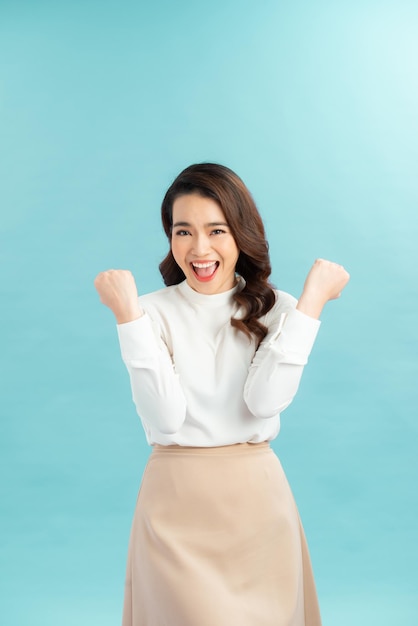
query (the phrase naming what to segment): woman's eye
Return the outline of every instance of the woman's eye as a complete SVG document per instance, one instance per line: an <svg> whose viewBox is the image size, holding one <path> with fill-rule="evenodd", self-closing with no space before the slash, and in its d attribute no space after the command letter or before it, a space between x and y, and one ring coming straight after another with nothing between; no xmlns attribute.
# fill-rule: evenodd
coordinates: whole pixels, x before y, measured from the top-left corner
<svg viewBox="0 0 418 626"><path fill-rule="evenodd" d="M189 231L183 230L179 230L178 232L177 230L175 234L178 236L185 236L189 234Z"/></svg>
<svg viewBox="0 0 418 626"><path fill-rule="evenodd" d="M225 231L221 229L216 229L212 231L213 232L211 233L216 235L225 233Z"/></svg>

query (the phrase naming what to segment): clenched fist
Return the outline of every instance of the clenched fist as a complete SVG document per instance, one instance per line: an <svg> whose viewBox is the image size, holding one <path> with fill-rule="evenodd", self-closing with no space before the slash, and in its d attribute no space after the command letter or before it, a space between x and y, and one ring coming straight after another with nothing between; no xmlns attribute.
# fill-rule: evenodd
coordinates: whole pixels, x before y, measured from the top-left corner
<svg viewBox="0 0 418 626"><path fill-rule="evenodd" d="M317 259L310 270L306 279L302 295L298 303L297 308L301 311L313 317L319 317L320 314L326 302L340 297L342 291L348 282L350 277L348 273L343 266L337 264L323 259Z"/></svg>
<svg viewBox="0 0 418 626"><path fill-rule="evenodd" d="M118 324L126 323L137 319L144 314L138 303L138 293L134 278L131 272L127 270L108 270L98 274L94 282L95 287L103 304L111 309L115 316Z"/></svg>

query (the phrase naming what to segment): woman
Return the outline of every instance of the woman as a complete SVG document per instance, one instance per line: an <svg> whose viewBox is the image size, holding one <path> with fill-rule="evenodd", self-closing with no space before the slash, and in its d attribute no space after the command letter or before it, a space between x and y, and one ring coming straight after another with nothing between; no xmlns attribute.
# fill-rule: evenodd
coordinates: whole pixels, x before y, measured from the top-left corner
<svg viewBox="0 0 418 626"><path fill-rule="evenodd" d="M162 203L162 221L171 248L160 266L166 288L138 298L134 277L128 271L112 270L99 274L94 283L103 303L112 310L116 318L122 356L130 375L133 398L152 452L144 473L133 522L127 565L123 626L319 626L321 622L307 546L295 503L279 461L268 443L280 432L280 414L293 399L319 327L319 316L326 302L339 296L350 277L341 265L318 259L308 274L300 300L273 288L268 281L271 270L263 223L248 189L236 174L222 165L207 163L187 167L170 186Z"/></svg>

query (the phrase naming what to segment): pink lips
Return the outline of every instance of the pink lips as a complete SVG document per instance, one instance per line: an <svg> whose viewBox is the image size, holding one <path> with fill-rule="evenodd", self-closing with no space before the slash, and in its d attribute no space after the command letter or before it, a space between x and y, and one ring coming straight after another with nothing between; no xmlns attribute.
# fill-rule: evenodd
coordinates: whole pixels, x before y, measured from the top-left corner
<svg viewBox="0 0 418 626"><path fill-rule="evenodd" d="M205 268L196 268L191 262L191 265L195 278L201 282L207 282L213 279L216 273L219 266L219 262L217 262L212 266Z"/></svg>

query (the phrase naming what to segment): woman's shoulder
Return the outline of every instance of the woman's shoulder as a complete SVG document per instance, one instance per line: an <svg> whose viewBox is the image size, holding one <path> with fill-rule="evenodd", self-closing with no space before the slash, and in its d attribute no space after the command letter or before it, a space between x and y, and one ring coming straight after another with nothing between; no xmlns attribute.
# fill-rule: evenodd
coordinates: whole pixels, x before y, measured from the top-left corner
<svg viewBox="0 0 418 626"><path fill-rule="evenodd" d="M140 295L138 299L140 306L150 318L152 322L163 336L168 337L169 329L175 323L178 318L178 312L177 314L179 300L178 285L172 286L164 287L158 290L146 294Z"/></svg>
<svg viewBox="0 0 418 626"><path fill-rule="evenodd" d="M139 297L139 301L142 306L149 305L154 305L163 304L176 297L176 291L177 285L172 285L174 286L164 287L155 291L140 295Z"/></svg>
<svg viewBox="0 0 418 626"><path fill-rule="evenodd" d="M282 290L274 289L276 300L273 309L276 311L284 312L288 312L296 308L298 300L292 295Z"/></svg>
<svg viewBox="0 0 418 626"><path fill-rule="evenodd" d="M268 328L277 321L278 321L282 318L283 314L287 314L295 309L298 301L295 297L288 293L284 291L276 289L273 289L275 296L275 302L272 308L267 313L262 321Z"/></svg>

